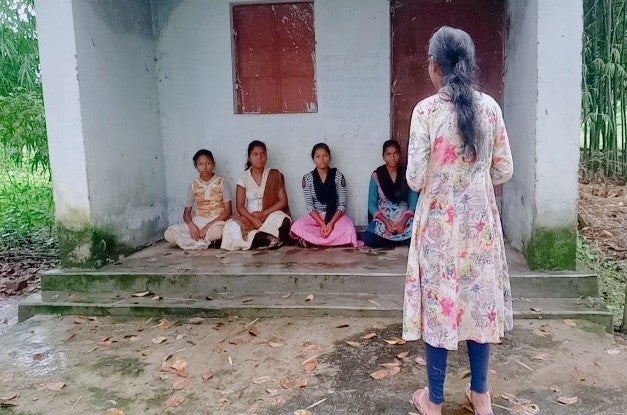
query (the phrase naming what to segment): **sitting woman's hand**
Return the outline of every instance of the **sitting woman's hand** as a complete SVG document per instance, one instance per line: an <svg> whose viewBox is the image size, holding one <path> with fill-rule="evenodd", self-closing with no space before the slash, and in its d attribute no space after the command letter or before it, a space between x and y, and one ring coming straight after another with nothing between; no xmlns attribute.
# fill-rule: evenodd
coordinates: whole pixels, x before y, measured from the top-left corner
<svg viewBox="0 0 627 415"><path fill-rule="evenodd" d="M328 237L332 232L333 230L333 223L329 223L322 226L321 227L321 233L324 238Z"/></svg>
<svg viewBox="0 0 627 415"><path fill-rule="evenodd" d="M392 222L392 221L386 219L382 222L384 222L385 228L389 233L393 234L397 233L397 225Z"/></svg>
<svg viewBox="0 0 627 415"><path fill-rule="evenodd" d="M195 223L192 222L187 224L190 232L190 234L193 240L198 240L203 239L204 235L201 236L201 232L200 230Z"/></svg>
<svg viewBox="0 0 627 415"><path fill-rule="evenodd" d="M251 213L252 218L250 220L253 225L255 229L259 229L262 225L264 220L262 212L256 211L252 212Z"/></svg>

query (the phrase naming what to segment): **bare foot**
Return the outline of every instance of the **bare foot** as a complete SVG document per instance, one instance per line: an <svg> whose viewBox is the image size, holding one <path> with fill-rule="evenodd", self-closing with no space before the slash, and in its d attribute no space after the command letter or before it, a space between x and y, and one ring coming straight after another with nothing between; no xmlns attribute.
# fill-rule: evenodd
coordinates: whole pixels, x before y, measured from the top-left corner
<svg viewBox="0 0 627 415"><path fill-rule="evenodd" d="M491 399L489 393L478 393L471 390L471 402L473 406L475 411L475 415L489 415L493 414L491 403Z"/></svg>

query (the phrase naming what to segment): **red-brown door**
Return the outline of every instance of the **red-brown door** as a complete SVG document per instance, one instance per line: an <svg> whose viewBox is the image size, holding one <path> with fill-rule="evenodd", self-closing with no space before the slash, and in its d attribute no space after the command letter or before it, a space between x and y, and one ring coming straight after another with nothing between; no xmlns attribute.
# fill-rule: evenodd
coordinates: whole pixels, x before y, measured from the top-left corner
<svg viewBox="0 0 627 415"><path fill-rule="evenodd" d="M504 44L506 33L505 14L505 0L393 0L391 4L392 74L391 92L392 108L392 137L400 142L405 154L407 149L411 112L416 103L435 92L427 71L427 60L428 40L437 28L444 25L460 28L468 32L475 42L477 61L480 70L478 80L480 89L491 95L502 105L503 100Z"/></svg>

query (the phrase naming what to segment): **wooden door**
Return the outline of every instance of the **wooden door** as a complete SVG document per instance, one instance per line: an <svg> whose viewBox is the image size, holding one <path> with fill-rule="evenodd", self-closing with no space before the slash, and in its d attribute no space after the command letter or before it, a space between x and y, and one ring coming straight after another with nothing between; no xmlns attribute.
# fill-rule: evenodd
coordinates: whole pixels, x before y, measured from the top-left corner
<svg viewBox="0 0 627 415"><path fill-rule="evenodd" d="M438 27L446 25L462 29L469 33L475 43L478 66L480 70L478 80L480 89L491 95L502 105L503 99L504 53L504 43L506 35L505 0L391 0L392 77L391 86L392 116L392 138L400 141L405 156L408 142L411 113L416 103L435 92L428 75L427 66L428 40Z"/></svg>

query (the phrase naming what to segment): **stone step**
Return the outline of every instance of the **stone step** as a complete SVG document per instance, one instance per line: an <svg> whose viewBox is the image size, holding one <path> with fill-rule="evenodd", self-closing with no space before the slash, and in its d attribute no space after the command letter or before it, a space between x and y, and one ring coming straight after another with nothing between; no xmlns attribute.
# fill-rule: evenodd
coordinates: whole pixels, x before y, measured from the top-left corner
<svg viewBox="0 0 627 415"><path fill-rule="evenodd" d="M345 316L358 317L392 317L401 319L403 297L398 294L316 294L309 301L302 293L282 294L271 293L259 294L236 293L177 297L171 294L157 300L150 295L145 297L132 297L130 292L113 294L107 293L70 293L62 291L33 294L19 305L19 320L22 321L36 314L95 315L112 315L132 317L166 317L170 318L196 316L205 317L225 317L235 315L246 317L341 317ZM514 314L516 319L585 319L602 325L609 331L613 331L613 316L603 305L602 300L595 298L515 298L514 303Z"/></svg>
<svg viewBox="0 0 627 415"><path fill-rule="evenodd" d="M191 293L201 293L205 295L213 295L226 292L233 293L285 293L289 292L303 294L321 292L329 294L351 294L355 293L386 294L398 294L403 292L405 275L395 269L391 272L371 270L364 272L356 272L336 270L327 271L269 270L262 268L253 271L239 272L226 268L209 274L181 273L95 271L52 271L42 276L42 291L90 293L106 293L151 291L161 295L185 295ZM539 298L567 298L594 297L598 295L597 277L591 273L564 272L538 273L531 271L511 273L512 292L515 296Z"/></svg>

